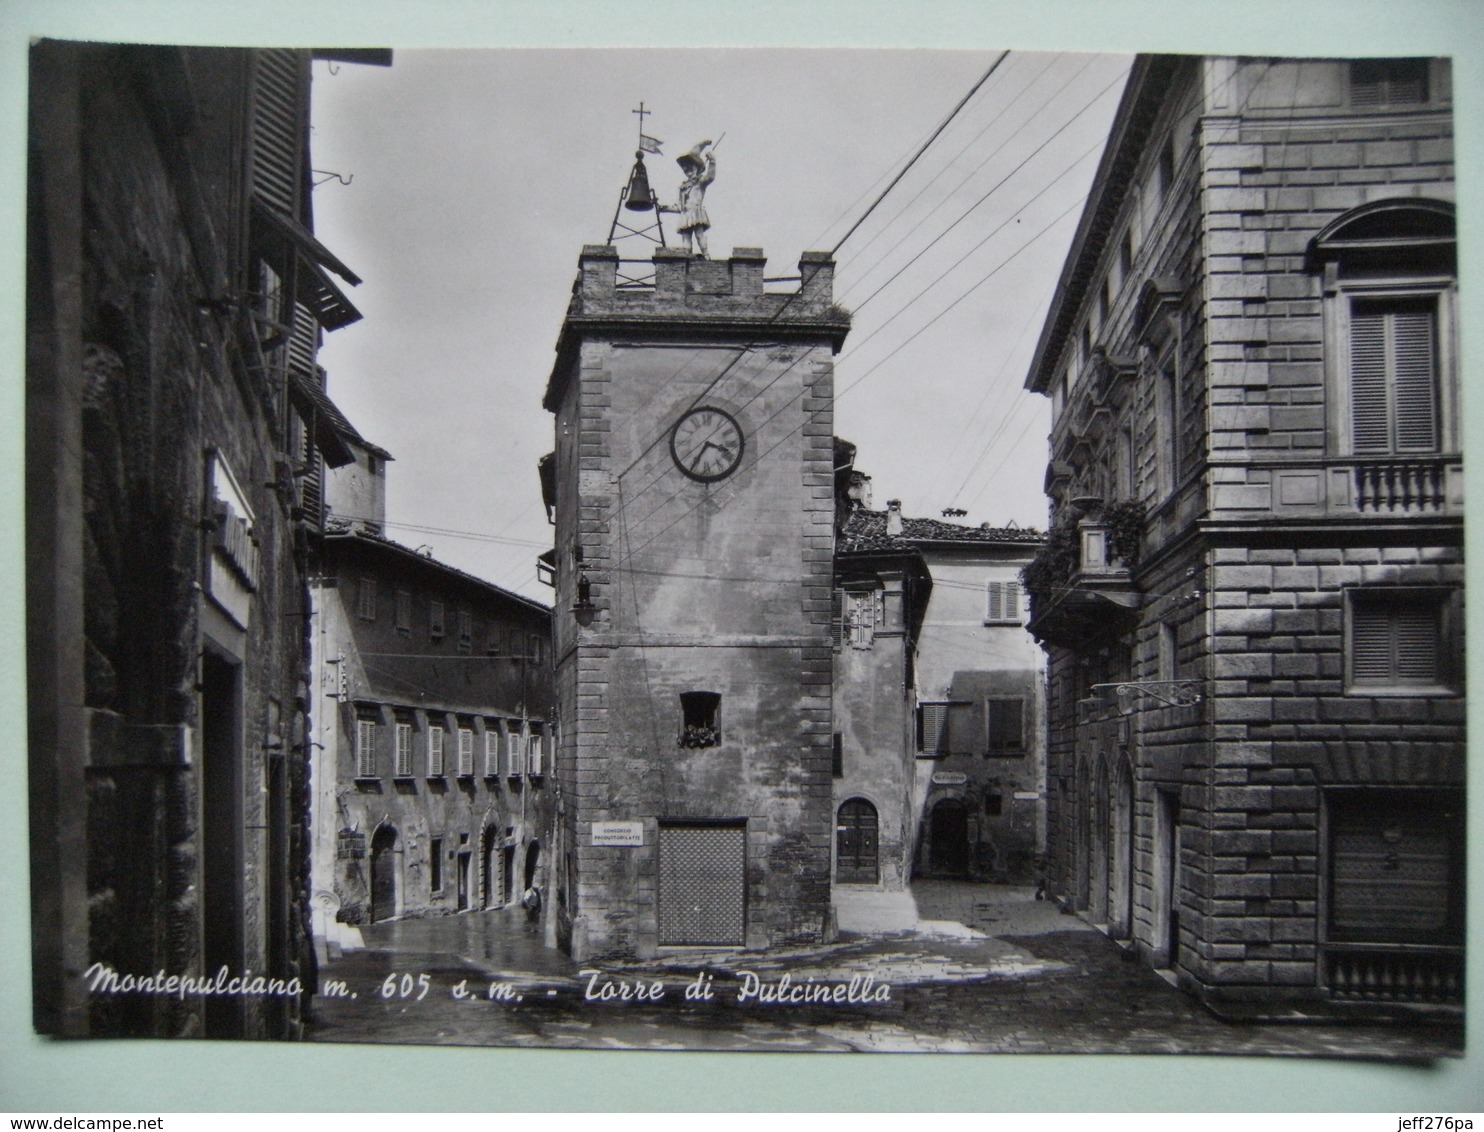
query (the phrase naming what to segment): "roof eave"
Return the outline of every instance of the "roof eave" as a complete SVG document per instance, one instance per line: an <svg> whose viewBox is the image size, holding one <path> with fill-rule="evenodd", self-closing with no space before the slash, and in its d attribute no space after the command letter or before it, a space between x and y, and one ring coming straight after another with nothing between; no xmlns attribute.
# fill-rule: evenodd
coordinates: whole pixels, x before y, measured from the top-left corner
<svg viewBox="0 0 1484 1132"><path fill-rule="evenodd" d="M1189 57L1145 54L1135 58L1100 163L1060 275L1024 385L1027 390L1046 394L1070 322L1080 307L1090 273L1102 251L1107 224L1129 190L1131 167L1136 164L1175 70Z"/></svg>

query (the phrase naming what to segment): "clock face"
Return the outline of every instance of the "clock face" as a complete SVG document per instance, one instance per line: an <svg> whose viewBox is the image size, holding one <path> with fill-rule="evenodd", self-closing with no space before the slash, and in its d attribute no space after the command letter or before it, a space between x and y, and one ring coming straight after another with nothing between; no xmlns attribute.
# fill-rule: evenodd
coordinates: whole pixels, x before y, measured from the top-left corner
<svg viewBox="0 0 1484 1132"><path fill-rule="evenodd" d="M712 482L725 478L739 467L745 442L741 428L733 417L719 408L701 407L692 410L682 417L672 431L670 441L672 455L677 465L687 476L702 482Z"/></svg>

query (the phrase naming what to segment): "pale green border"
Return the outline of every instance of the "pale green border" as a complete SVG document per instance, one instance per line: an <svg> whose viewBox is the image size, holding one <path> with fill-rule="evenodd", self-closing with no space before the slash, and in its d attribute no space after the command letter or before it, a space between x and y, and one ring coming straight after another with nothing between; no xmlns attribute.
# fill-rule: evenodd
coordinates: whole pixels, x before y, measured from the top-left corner
<svg viewBox="0 0 1484 1132"><path fill-rule="evenodd" d="M1484 1038L1473 1025L1471 1057L1426 1068L1365 1063L1223 1058L864 1055L633 1054L380 1047L123 1042L49 1043L31 1037L29 1018L23 722L21 496L23 226L26 45L31 37L207 43L390 46L900 46L1330 55L1449 54L1455 57L1463 269L1463 354L1470 388L1484 356L1476 280L1484 279L1480 143L1484 138L1484 6L1473 0L1073 0L1015 3L1004 0L685 2L678 0L567 0L561 3L371 0L0 0L0 224L6 303L0 305L0 467L11 490L0 493L0 576L12 581L0 595L0 624L10 645L0 663L0 690L9 723L0 752L9 786L0 802L0 1110L85 1111L502 1109L1181 1110L1478 1111L1484 1108ZM1472 939L1468 976L1476 1005L1484 992L1484 949L1478 936L1484 832L1477 796L1470 815ZM1477 468L1469 465L1471 499L1481 498ZM1470 560L1479 562L1479 539L1470 537Z"/></svg>

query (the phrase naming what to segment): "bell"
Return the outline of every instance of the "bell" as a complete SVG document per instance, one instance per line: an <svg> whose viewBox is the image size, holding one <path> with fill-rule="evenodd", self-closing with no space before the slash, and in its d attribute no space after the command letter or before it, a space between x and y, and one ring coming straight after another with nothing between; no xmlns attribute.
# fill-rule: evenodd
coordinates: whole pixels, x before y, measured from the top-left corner
<svg viewBox="0 0 1484 1132"><path fill-rule="evenodd" d="M636 159L625 194L625 208L634 211L643 212L652 211L655 207L655 199L649 185L646 168L640 154L636 154Z"/></svg>

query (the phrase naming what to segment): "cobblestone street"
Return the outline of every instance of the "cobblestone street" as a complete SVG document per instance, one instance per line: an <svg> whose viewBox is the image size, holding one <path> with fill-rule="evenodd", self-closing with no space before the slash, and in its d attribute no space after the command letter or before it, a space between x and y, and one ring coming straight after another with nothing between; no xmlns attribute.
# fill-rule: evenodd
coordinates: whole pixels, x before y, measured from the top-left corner
<svg viewBox="0 0 1484 1132"><path fill-rule="evenodd" d="M913 885L919 920L913 932L842 933L840 943L784 953L681 951L641 966L604 966L596 979L545 947L518 910L379 924L363 930L366 946L328 964L320 979L344 981L349 997L317 997L310 1040L576 1048L914 1052L1197 1053L1422 1059L1459 1053L1463 1028L1441 1024L1394 1027L1324 1023L1230 1023L1211 1015L1096 930L1022 888L936 881ZM738 1001L747 988L852 983L862 1001L821 1003ZM664 983L661 1001L584 1000L607 980L616 988ZM709 1002L686 997L685 990L702 974L711 976ZM889 985L889 1001L872 1000Z"/></svg>

